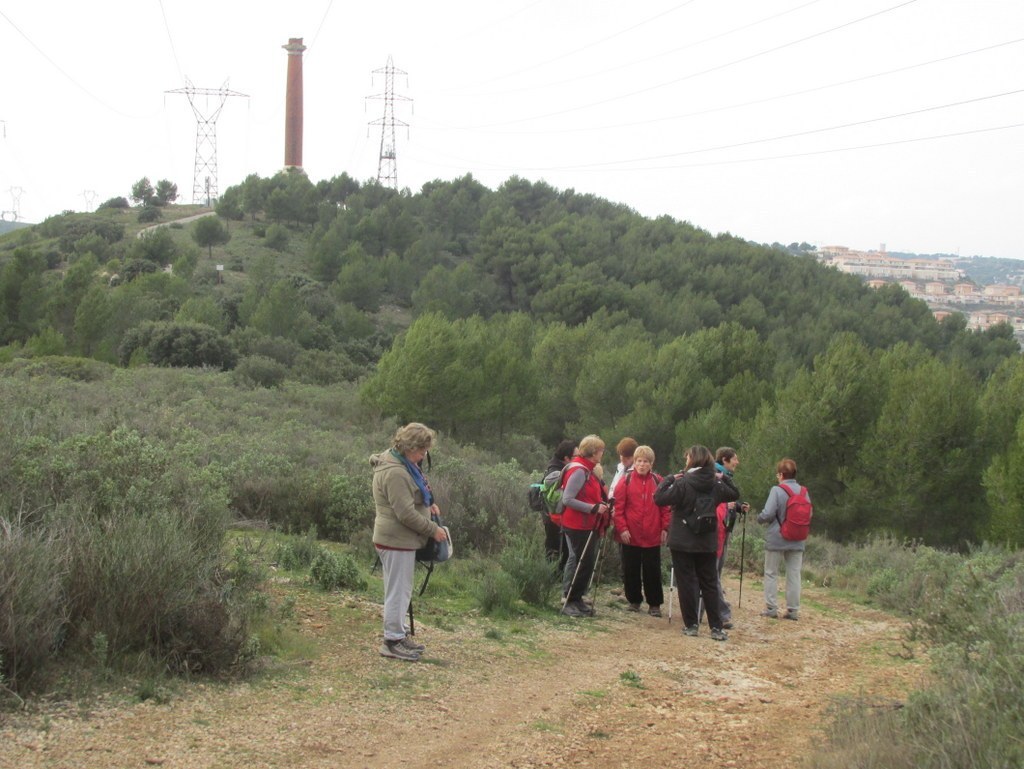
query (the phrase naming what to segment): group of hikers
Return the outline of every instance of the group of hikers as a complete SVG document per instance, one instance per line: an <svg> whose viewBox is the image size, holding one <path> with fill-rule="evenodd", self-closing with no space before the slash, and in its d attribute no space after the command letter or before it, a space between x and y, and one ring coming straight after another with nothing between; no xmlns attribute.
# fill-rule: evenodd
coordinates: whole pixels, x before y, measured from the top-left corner
<svg viewBox="0 0 1024 769"><path fill-rule="evenodd" d="M661 617L664 595L661 561L662 546L669 546L685 635L698 636L701 616L706 615L712 640L725 641L733 624L721 577L731 533L739 516L749 511L733 479L740 459L734 448L721 446L713 456L707 447L695 444L686 450L683 470L663 477L654 472L655 452L629 436L617 443L618 468L610 484L604 484L602 460L606 445L597 435L588 435L577 444L564 440L556 449L539 488L559 490L540 494L548 503L542 511L547 557L557 563L562 575L563 599L561 613L573 617L593 616L593 607L584 599L593 578L601 540L610 526L619 545L624 598L630 611L639 612L646 599L650 616ZM777 480L757 521L768 525L765 546L765 607L762 616L798 620L800 599L800 574L807 526L797 514L789 524L805 527L798 531L787 532L787 512L796 509L787 502L792 497L806 504L807 525L811 507L807 491L796 482L796 462L786 457L777 464ZM786 568L786 611L780 614L777 598L778 570L784 561Z"/></svg>
<svg viewBox="0 0 1024 769"><path fill-rule="evenodd" d="M562 573L562 614L579 618L593 616L592 602L587 601L602 541L610 528L620 549L623 590L630 611L639 612L646 600L649 615L661 618L664 599L660 549L667 545L678 591L684 635L698 636L702 614L706 614L712 640L725 641L733 620L720 579L730 534L737 519L749 511L732 477L740 461L735 449L722 446L714 455L702 444L687 448L683 470L663 476L654 472L654 449L625 437L615 446L620 461L610 484L605 484L602 462L606 443L595 434L578 441L564 440L557 447L541 483L535 485L531 499L542 496L546 555ZM420 423L410 423L398 429L389 450L370 456L375 517L373 539L381 563L384 585L384 638L378 653L387 658L418 661L426 648L413 639L405 617L410 610L417 551L431 539L441 543L448 537L421 464L437 437L433 430ZM777 463L777 480L757 520L766 526L764 580L765 608L761 616L798 620L802 558L811 512L807 490L796 482L796 463L787 457ZM786 611L781 613L777 600L778 570L786 563Z"/></svg>

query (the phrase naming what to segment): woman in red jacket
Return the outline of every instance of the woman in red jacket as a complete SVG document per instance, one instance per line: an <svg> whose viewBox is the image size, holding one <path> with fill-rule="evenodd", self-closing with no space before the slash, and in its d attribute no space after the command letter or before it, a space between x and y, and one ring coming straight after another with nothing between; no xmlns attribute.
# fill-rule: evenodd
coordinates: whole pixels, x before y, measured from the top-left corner
<svg viewBox="0 0 1024 769"><path fill-rule="evenodd" d="M639 446L634 451L632 468L621 477L613 490L615 531L617 539L622 545L621 554L624 590L630 611L638 611L645 596L651 616L660 617L664 598L661 571L661 546L665 544L671 517L671 507L655 505L653 495L662 478L652 472L655 455L650 446Z"/></svg>

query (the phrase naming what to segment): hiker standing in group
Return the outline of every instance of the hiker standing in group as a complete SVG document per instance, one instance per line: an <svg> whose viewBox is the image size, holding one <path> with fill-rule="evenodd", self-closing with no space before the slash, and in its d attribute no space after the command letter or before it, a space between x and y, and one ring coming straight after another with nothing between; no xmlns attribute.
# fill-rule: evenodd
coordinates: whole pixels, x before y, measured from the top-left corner
<svg viewBox="0 0 1024 769"><path fill-rule="evenodd" d="M616 446L616 451L619 457L619 462L617 466L616 472L609 487L612 502L614 502L614 495L618 483L633 467L635 452L638 446L638 442L633 437L623 437Z"/></svg>
<svg viewBox="0 0 1024 769"><path fill-rule="evenodd" d="M545 552L549 561L557 562L559 571L564 571L566 561L568 557L568 549L565 544L561 523L562 515L552 510L547 509L541 514L545 533ZM559 484L561 474L565 466L574 455L576 448L576 441L567 439L560 442L556 448L553 456L546 469L542 483L545 487L550 483Z"/></svg>
<svg viewBox="0 0 1024 769"><path fill-rule="evenodd" d="M417 662L425 647L409 639L405 619L412 597L416 550L424 546L431 537L439 542L447 540L445 530L431 519L431 514L440 514L420 465L435 440L435 432L421 423L409 423L396 432L390 450L370 456L370 463L373 470L372 493L376 511L373 533L373 541L381 561L384 586L384 639L380 649L381 656Z"/></svg>
<svg viewBox="0 0 1024 769"><path fill-rule="evenodd" d="M749 504L738 501L719 504L717 509L718 527L717 571L722 625L725 630L733 628L731 605L726 599L721 579L727 552L729 539L738 516L749 511ZM735 486L734 473L739 464L739 456L732 447L721 447L716 452L716 471L729 478Z"/></svg>
<svg viewBox="0 0 1024 769"><path fill-rule="evenodd" d="M663 478L653 473L654 451L650 446L637 446L631 453L632 469L621 476L613 490L613 519L617 538L621 545L621 556L624 591L630 611L638 612L646 596L650 616L661 617L661 606L664 599L661 569L661 546L666 543L671 514L670 507L654 504L654 493Z"/></svg>
<svg viewBox="0 0 1024 769"><path fill-rule="evenodd" d="M608 486L609 498L609 503L614 510L614 495L617 484L626 474L632 472L634 452L638 445L636 439L627 436L621 439L616 446L616 452L620 458L611 482ZM625 583L626 579L625 567L622 556L621 541L616 531L616 540L619 544L620 581Z"/></svg>
<svg viewBox="0 0 1024 769"><path fill-rule="evenodd" d="M599 465L605 449L605 443L596 435L588 435L580 441L576 456L565 467L562 477L562 525L569 553L563 574L563 594L565 598L562 613L574 617L593 616L593 610L582 601L589 584L595 565L600 539L608 522L609 505L604 495L604 486L594 468Z"/></svg>
<svg viewBox="0 0 1024 769"><path fill-rule="evenodd" d="M795 479L798 470L795 461L789 458L784 458L778 462L776 476L778 484L772 488L762 511L757 518L759 523L768 524L765 539L764 583L765 609L760 615L773 618L779 617L777 598L777 579L780 565L785 561L786 577L786 612L782 619L798 620L800 605L802 560L805 547L806 530L797 535L802 539L786 539L783 528L787 519L789 498L803 494L806 499L808 511L810 506L809 494Z"/></svg>
<svg viewBox="0 0 1024 769"><path fill-rule="evenodd" d="M738 492L728 477L716 473L712 454L704 445L694 445L687 450L685 468L680 474L666 476L655 492L654 503L673 507L668 542L675 571L685 635L696 636L699 630L698 595L703 599L713 640L726 641L728 637L723 628L718 597L718 582L716 569L717 531L717 507L720 503L734 501L738 498Z"/></svg>

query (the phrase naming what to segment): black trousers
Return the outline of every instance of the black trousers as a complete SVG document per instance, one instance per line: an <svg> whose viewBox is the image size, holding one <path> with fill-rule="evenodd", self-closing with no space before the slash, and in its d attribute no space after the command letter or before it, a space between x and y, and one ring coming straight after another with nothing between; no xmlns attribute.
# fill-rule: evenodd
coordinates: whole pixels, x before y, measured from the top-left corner
<svg viewBox="0 0 1024 769"><path fill-rule="evenodd" d="M702 597L710 628L722 628L718 590L717 561L715 552L695 553L671 550L672 559L679 595L680 606L684 627L699 625L698 608L698 596Z"/></svg>
<svg viewBox="0 0 1024 769"><path fill-rule="evenodd" d="M645 596L650 607L660 607L664 600L661 570L661 547L641 547L625 544L621 544L621 556L624 590L627 601L632 604L641 604Z"/></svg>
<svg viewBox="0 0 1024 769"><path fill-rule="evenodd" d="M596 564L597 554L600 543L600 535L595 531L583 531L571 529L564 529L569 554L563 573L563 592L567 598L567 602L579 601L586 592Z"/></svg>
<svg viewBox="0 0 1024 769"><path fill-rule="evenodd" d="M563 572L568 556L568 551L561 526L553 522L547 513L541 514L545 535L545 550L548 561L553 562L557 561L559 572Z"/></svg>

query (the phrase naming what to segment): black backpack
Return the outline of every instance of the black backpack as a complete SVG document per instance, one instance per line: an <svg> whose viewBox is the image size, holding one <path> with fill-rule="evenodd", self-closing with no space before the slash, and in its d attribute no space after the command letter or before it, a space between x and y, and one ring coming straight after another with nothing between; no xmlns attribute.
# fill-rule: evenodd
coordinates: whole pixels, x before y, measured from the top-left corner
<svg viewBox="0 0 1024 769"><path fill-rule="evenodd" d="M700 536L716 530L718 525L718 519L716 510L717 506L713 493L703 493L695 491L696 496L693 509L683 520L690 532L696 536Z"/></svg>

